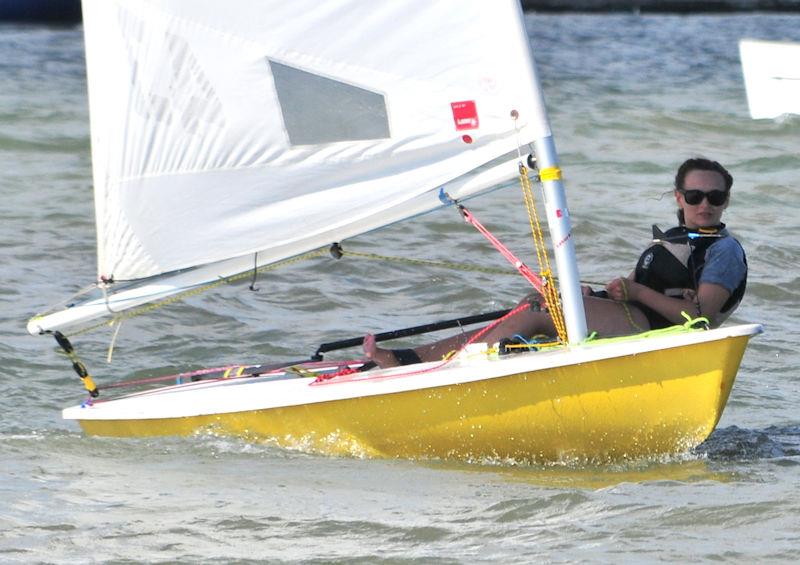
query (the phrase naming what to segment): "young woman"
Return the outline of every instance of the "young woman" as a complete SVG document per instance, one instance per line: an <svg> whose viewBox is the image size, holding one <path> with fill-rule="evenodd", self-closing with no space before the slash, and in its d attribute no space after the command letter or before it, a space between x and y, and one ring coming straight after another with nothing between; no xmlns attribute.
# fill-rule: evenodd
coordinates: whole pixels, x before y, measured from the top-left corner
<svg viewBox="0 0 800 565"><path fill-rule="evenodd" d="M745 291L747 271L744 249L729 234L720 219L729 202L733 177L718 162L694 157L684 162L676 173L674 195L678 208L678 217L680 225L665 232L655 232L653 244L641 256L634 271L628 277L614 279L606 285L605 292L596 293L584 286L584 304L588 329L605 337L623 335L684 323L682 312L708 318L712 327L718 326L736 309ZM378 347L372 334L363 339L366 356L382 367L386 367L440 359L445 354L461 347L478 329L413 349L392 350ZM500 323L480 338L487 343L494 343L511 336L557 335L548 313L528 308Z"/></svg>

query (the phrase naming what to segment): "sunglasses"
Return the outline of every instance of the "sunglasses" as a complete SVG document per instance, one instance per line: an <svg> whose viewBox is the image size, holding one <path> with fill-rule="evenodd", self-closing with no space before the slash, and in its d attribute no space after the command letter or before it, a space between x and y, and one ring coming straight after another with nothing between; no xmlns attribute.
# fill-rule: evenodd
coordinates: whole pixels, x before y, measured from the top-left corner
<svg viewBox="0 0 800 565"><path fill-rule="evenodd" d="M700 190L692 189L690 190L680 190L684 197L686 203L693 206L699 205L705 197L712 206L720 206L724 204L728 197L728 190L714 190L706 192Z"/></svg>

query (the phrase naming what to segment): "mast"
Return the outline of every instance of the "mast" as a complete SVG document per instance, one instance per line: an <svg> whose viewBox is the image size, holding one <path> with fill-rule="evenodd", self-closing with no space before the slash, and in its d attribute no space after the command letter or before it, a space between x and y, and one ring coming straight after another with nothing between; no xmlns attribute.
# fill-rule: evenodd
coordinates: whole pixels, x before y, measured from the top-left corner
<svg viewBox="0 0 800 565"><path fill-rule="evenodd" d="M543 186L549 231L553 244L566 327L569 343L578 343L584 340L588 334L576 257L572 238L570 218L555 145L551 135L534 141L535 152Z"/></svg>

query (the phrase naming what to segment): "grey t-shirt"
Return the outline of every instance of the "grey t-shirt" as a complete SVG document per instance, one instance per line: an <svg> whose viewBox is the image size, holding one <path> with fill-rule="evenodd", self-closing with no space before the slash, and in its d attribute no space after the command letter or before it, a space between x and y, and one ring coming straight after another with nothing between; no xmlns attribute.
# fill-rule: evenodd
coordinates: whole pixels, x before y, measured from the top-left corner
<svg viewBox="0 0 800 565"><path fill-rule="evenodd" d="M699 281L699 283L711 283L725 287L729 292L733 293L745 278L747 271L743 248L733 237L724 237L709 247ZM727 230L723 230L724 235L728 235Z"/></svg>

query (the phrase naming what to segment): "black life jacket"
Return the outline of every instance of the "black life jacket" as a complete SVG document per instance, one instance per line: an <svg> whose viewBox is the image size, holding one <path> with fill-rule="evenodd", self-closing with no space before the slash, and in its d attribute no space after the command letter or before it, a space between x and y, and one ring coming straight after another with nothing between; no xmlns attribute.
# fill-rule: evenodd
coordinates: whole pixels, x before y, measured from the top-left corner
<svg viewBox="0 0 800 565"><path fill-rule="evenodd" d="M730 237L727 233L719 233L725 228L724 224L714 228L702 228L698 230L691 230L683 226L672 228L663 233L657 226L653 225L653 244L644 251L637 262L635 273L635 281L668 296L681 297L684 289L697 290L708 249L723 238ZM721 313L728 312L740 302L745 292L747 274L725 303L721 309ZM649 308L643 307L645 313L650 321L652 327L665 327L673 324Z"/></svg>

